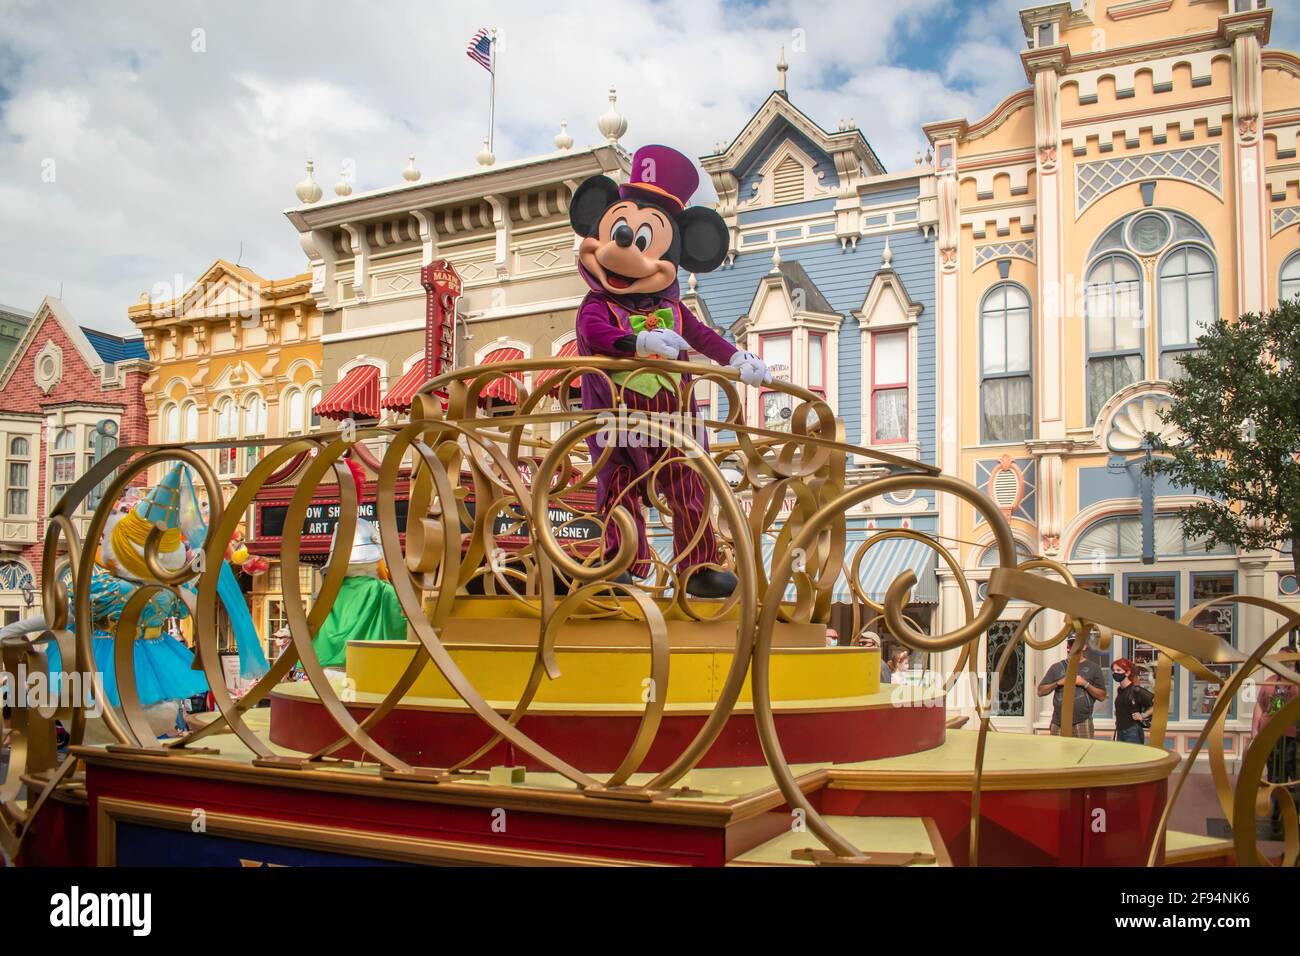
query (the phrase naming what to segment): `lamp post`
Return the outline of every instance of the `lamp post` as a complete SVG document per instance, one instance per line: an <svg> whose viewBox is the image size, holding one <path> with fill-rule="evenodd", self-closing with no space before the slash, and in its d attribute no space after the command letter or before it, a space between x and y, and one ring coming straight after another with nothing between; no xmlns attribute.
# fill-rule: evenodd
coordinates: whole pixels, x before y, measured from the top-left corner
<svg viewBox="0 0 1300 956"><path fill-rule="evenodd" d="M1141 511L1142 547L1141 560L1143 564L1155 564L1154 530L1154 478L1149 471L1149 465L1153 457L1152 449L1149 440L1144 439L1136 452L1128 455L1112 454L1107 463L1107 469L1110 474L1123 474L1128 472L1136 465L1140 468L1137 480Z"/></svg>

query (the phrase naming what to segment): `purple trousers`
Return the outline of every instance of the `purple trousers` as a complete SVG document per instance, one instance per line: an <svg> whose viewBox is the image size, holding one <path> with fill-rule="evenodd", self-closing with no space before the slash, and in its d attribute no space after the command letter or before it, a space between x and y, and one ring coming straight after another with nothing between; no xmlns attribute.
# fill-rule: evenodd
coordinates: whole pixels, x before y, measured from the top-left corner
<svg viewBox="0 0 1300 956"><path fill-rule="evenodd" d="M711 517L710 496L699 474L686 463L682 450L662 441L646 440L640 435L614 434L611 428L609 436L615 439L616 447L597 475L597 505L603 516L614 502L629 512L634 522L638 537L636 558L630 570L638 578L648 577L652 570L651 549L647 536L643 505L649 506L648 488L652 467L666 461L653 475L654 490L670 512L678 572L705 563L721 563ZM678 410L675 390L665 388L650 399L630 389L623 390L623 404L631 411L674 413ZM612 521L607 524L603 544L607 560L619 550L620 533ZM594 461L605 450L594 437L588 440ZM695 545L684 551L702 525L704 529Z"/></svg>

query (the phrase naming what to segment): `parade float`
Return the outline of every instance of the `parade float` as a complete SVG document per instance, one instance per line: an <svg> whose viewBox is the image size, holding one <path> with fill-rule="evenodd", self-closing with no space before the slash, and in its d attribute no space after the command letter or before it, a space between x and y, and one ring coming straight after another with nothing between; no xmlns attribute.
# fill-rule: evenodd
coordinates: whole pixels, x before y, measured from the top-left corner
<svg viewBox="0 0 1300 956"><path fill-rule="evenodd" d="M41 712L16 700L6 716L8 772L1 786L4 854L19 864L204 865L407 863L779 865L1165 865L1182 862L1269 863L1254 842L1257 804L1276 795L1263 775L1273 736L1300 715L1297 696L1244 754L1233 786L1221 742L1228 703L1261 667L1293 683L1298 676L1273 649L1300 620L1279 605L1239 595L1222 599L1269 607L1285 624L1249 655L1190 625L1199 607L1175 622L1076 588L1067 568L1036 557L1019 562L1005 514L974 487L924 465L852 445L820 396L776 381L794 408L785 432L745 424L737 370L657 359L581 357L514 361L447 371L424 383L406 421L264 442L267 452L225 503L203 446L121 448L88 470L56 506L46 535L41 597L47 629L3 641L5 673L48 668L44 645L55 641L79 673L94 668L90 602L94 549L113 510L101 503L82 533L71 517L94 488L106 483L109 503L152 467L186 465L206 491L210 515L195 559L179 567L161 560L162 525L142 539L143 576L112 632L119 661L128 661L141 609L157 594L181 597L191 589L197 659L217 705L214 719L174 740L154 737L133 682L118 667L119 708L102 711L112 743L89 744L84 700ZM1234 838L1220 842L1170 831L1168 817L1191 768L1157 747L993 732L991 697L1017 642L1050 649L1073 632L1103 642L1128 634L1160 649L1152 739L1162 739L1175 663L1223 684L1201 739ZM615 440L669 443L707 489L722 558L738 585L725 600L692 597L676 557L655 553L649 577L628 578L637 543L626 509L596 510L588 493L601 464L586 440L604 430ZM220 671L217 619L223 558L250 505L270 488L287 499L280 550L291 644L243 697L233 700ZM329 554L315 596L302 593L298 571L308 508L324 494L338 500L337 541L352 541L360 508L373 505L382 555L408 627L407 640L349 642L343 679L325 672L313 646L348 576L348 548ZM979 603L941 540L893 528L846 549L846 513L875 496L908 490L954 497L989 523L1001 558ZM580 376L672 372L683 390L706 377L726 396L727 419L692 421L563 407L558 399ZM959 628L925 634L903 612L917 575L904 569L875 602L857 580L866 553L898 535L924 543L954 575L965 609ZM825 646L833 589L847 579L857 629L873 624L922 654L958 650L957 665L934 686L880 687L877 648ZM976 642L1013 598L1030 606L987 683L976 681ZM622 522L620 547L608 556L565 528L569 522ZM477 399L503 377L518 389L519 405L508 417L487 417ZM974 721L951 720L944 701L961 686L977 689ZM872 464L864 481L846 483L848 457ZM1066 621L1050 634L1034 623L1049 609ZM1296 822L1289 816L1284 862L1296 859ZM56 747L55 721L72 736L65 756ZM361 462L365 480L355 481L347 458ZM651 518L671 526L666 504ZM283 681L298 666L307 681ZM517 545L499 546L503 527ZM70 588L56 571L68 562Z"/></svg>

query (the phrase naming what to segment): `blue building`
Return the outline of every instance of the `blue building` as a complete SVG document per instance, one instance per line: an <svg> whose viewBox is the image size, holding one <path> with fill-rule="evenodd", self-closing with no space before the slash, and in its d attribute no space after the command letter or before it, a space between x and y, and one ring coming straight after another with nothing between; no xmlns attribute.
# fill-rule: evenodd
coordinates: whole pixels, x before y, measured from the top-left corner
<svg viewBox="0 0 1300 956"><path fill-rule="evenodd" d="M716 272L687 279L688 302L739 346L761 355L778 378L824 395L844 423L848 442L932 464L936 463L935 256L937 210L932 169L921 168L889 174L860 130L846 123L833 132L823 129L794 105L785 91L783 69L781 82L728 146L699 160L714 185L731 240L729 257ZM876 598L902 567L913 567L920 581L912 597L919 609L937 602L932 552L920 543L898 540L872 547L858 577ZM850 519L850 555L872 530L900 526L933 533L939 528L932 494L869 501ZM745 421L775 430L788 427L791 399L781 393L746 390ZM699 396L719 418L727 413L720 388ZM854 480L865 478L873 462L857 455L850 465ZM836 601L849 600L846 586Z"/></svg>

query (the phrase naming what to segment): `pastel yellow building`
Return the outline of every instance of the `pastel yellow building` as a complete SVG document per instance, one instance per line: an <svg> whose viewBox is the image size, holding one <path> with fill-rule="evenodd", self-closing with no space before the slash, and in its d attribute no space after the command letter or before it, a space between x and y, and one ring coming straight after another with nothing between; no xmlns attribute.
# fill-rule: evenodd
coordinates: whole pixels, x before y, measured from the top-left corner
<svg viewBox="0 0 1300 956"><path fill-rule="evenodd" d="M1263 0L1086 0L1080 8L1058 2L1022 10L1026 88L1012 92L986 118L931 123L925 128L935 151L939 220L937 279L940 457L943 468L988 490L1012 521L1021 551L1060 560L1090 589L1161 614L1177 617L1209 597L1238 591L1286 600L1297 591L1288 554L1241 552L1183 539L1177 511L1190 500L1184 490L1157 481L1148 498L1154 518L1144 534L1140 462L1144 432L1163 428L1158 416L1180 355L1214 317L1263 309L1300 290L1300 165L1295 156L1300 123L1300 58L1267 48L1274 13ZM1009 729L1046 730L1052 697L1038 698L1034 688L1047 666L1064 653L1059 649L1018 659L1019 683L998 698L998 723ZM940 533L955 541L973 586L987 579L991 537L970 508L950 500L941 507ZM1215 685L1179 670L1167 747L1185 751L1213 702ZM1276 624L1261 610L1228 606L1197 621L1249 650ZM988 636L986 653L997 654L1024 609L1013 604ZM949 575L941 584L945 630L961 615L957 584ZM1152 649L1125 641L1111 655L1149 661ZM1234 737L1248 731L1250 714L1238 703L1228 725ZM1096 709L1098 736L1111 733L1109 701Z"/></svg>
<svg viewBox="0 0 1300 956"><path fill-rule="evenodd" d="M143 294L141 303L128 309L129 318L142 331L154 372L144 385L150 442L184 443L270 439L306 433L320 427L313 410L321 394L321 317L311 294L310 273L268 281L249 269L219 259L195 282L173 298ZM248 586L252 616L264 640L285 624L278 561L271 559L269 571L240 582ZM228 501L237 483L258 462L263 449L256 444L207 451ZM311 581L306 581L303 593L311 593Z"/></svg>

